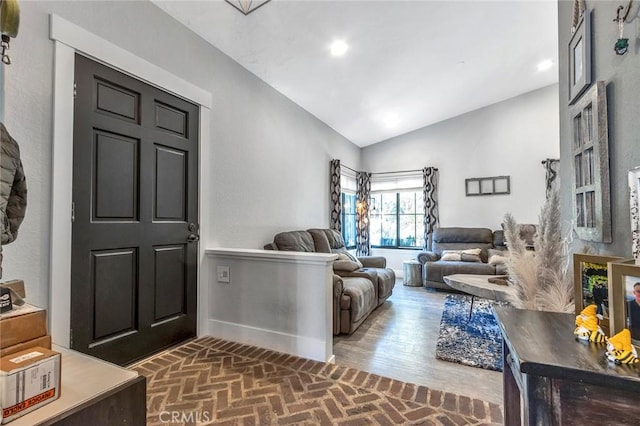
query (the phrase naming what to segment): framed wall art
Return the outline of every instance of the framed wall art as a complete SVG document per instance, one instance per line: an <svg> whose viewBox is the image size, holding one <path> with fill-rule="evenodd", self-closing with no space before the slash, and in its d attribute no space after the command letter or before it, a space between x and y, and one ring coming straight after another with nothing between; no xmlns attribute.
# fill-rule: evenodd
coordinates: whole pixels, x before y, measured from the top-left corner
<svg viewBox="0 0 640 426"><path fill-rule="evenodd" d="M632 253L636 264L640 264L640 167L637 167L629 171L628 178L630 197L630 213L631 221L632 243Z"/></svg>
<svg viewBox="0 0 640 426"><path fill-rule="evenodd" d="M571 130L574 180L572 187L572 196L574 229L578 237L583 240L611 243L611 222L608 143L608 130L606 86L604 81L598 81L569 109Z"/></svg>
<svg viewBox="0 0 640 426"><path fill-rule="evenodd" d="M493 177L471 178L465 179L465 192L466 196L495 195L506 194L510 194L510 176L495 176Z"/></svg>
<svg viewBox="0 0 640 426"><path fill-rule="evenodd" d="M610 308L611 288L609 284L609 263L623 260L623 258L615 256L602 256L589 254L573 253L573 260L574 282L575 299L575 310L577 316L586 307L595 303L597 313L602 315L603 318L600 323L602 329L606 334L610 329Z"/></svg>
<svg viewBox="0 0 640 426"><path fill-rule="evenodd" d="M573 104L584 90L588 87L591 82L591 11L586 9L569 43L568 49L569 65L569 104Z"/></svg>
<svg viewBox="0 0 640 426"><path fill-rule="evenodd" d="M609 264L609 279L611 283L610 306L610 335L613 336L625 328L629 329L631 333L632 342L635 346L640 347L640 265L635 264L633 260L625 262L614 262Z"/></svg>

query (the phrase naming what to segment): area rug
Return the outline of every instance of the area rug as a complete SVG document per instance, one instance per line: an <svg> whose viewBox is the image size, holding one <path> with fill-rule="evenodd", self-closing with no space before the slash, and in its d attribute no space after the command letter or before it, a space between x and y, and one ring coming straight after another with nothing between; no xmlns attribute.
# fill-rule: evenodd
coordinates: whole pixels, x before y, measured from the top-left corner
<svg viewBox="0 0 640 426"><path fill-rule="evenodd" d="M194 425L217 424L240 425L378 425L407 424L444 425L500 425L504 421L500 405L399 381L339 365L314 361L260 348L208 337L198 339L179 347L156 355L130 367L147 377L147 425Z"/></svg>
<svg viewBox="0 0 640 426"><path fill-rule="evenodd" d="M453 294L446 297L436 347L436 358L465 365L493 370L502 371L502 337L497 321L492 312L492 305L506 305L506 303L492 301L475 297L472 314L470 319L471 296L465 295Z"/></svg>

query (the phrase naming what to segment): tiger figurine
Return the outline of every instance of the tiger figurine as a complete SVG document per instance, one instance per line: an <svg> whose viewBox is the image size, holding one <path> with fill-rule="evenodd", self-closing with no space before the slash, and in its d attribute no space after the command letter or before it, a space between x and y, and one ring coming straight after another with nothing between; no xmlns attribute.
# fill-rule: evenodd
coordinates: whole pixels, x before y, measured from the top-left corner
<svg viewBox="0 0 640 426"><path fill-rule="evenodd" d="M635 348L631 343L631 335L629 330L625 328L621 331L607 340L607 350L606 355L608 360L617 364L638 364L640 361Z"/></svg>
<svg viewBox="0 0 640 426"><path fill-rule="evenodd" d="M579 340L596 342L597 343L602 343L606 341L606 337L599 324L599 317L596 313L597 305L589 305L581 311L580 315L576 316L574 333Z"/></svg>

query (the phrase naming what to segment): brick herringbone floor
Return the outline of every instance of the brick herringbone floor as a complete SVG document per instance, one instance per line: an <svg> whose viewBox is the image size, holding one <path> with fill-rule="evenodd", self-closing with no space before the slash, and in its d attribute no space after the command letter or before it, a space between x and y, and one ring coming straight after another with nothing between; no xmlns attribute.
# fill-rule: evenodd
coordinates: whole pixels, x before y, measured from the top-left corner
<svg viewBox="0 0 640 426"><path fill-rule="evenodd" d="M422 424L429 425L491 425L502 424L502 414L500 406L480 400L434 390L349 368L305 359L255 347L213 338L201 338L142 361L130 367L147 377L147 424L152 425L191 425L218 424L241 425L276 425L295 424L360 425Z"/></svg>

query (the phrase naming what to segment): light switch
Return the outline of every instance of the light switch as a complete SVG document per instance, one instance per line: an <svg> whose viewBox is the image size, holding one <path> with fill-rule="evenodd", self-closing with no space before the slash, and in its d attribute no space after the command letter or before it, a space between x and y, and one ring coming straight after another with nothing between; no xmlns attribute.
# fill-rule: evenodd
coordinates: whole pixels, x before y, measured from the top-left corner
<svg viewBox="0 0 640 426"><path fill-rule="evenodd" d="M230 270L229 266L218 266L217 269L217 278L218 282L229 283L230 281Z"/></svg>

